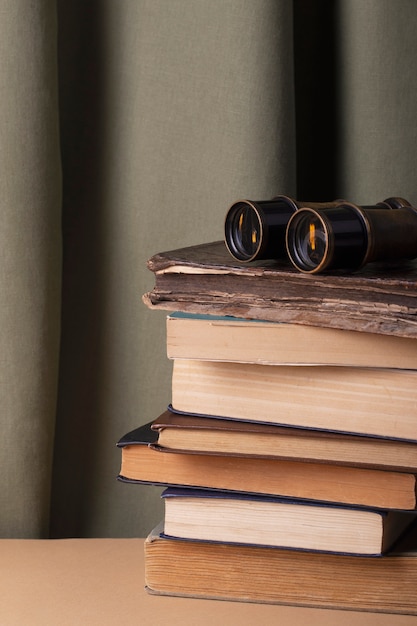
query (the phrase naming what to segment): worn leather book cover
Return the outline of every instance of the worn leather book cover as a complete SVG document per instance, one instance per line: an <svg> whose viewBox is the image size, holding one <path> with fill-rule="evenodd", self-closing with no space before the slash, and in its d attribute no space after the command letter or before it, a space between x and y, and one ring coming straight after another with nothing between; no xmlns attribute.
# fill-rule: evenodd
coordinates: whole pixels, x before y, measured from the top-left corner
<svg viewBox="0 0 417 626"><path fill-rule="evenodd" d="M369 264L355 272L349 273L338 271L326 274L304 274L299 272L288 263L273 261L259 261L244 263L235 260L228 252L222 240L154 254L148 261L148 269L154 273L155 283L153 289L142 297L148 307L167 310L224 315L273 321L286 322L417 338L417 262L411 261L388 266L382 263Z"/></svg>

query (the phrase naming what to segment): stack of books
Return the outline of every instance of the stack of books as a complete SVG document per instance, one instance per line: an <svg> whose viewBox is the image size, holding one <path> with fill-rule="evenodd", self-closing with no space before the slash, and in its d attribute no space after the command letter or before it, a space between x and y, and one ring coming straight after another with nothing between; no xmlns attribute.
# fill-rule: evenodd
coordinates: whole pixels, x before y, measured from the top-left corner
<svg viewBox="0 0 417 626"><path fill-rule="evenodd" d="M346 316L329 324L328 307L311 290L312 277L268 264L243 267L229 258L218 243L155 255L148 263L157 278L154 292L143 297L148 306L167 308L167 357L173 360L172 405L155 420L125 435L118 443L122 453L119 480L164 486L165 517L161 525L150 533L145 543L146 583L149 593L247 601L417 614L417 560L416 499L417 449L417 340L411 316L412 298L398 283L416 281L416 270L394 284L389 277L320 277L333 311L344 306ZM287 319L297 300L303 302L301 320ZM289 307L276 288L280 280L294 301ZM345 298L357 289L364 295L355 306ZM369 299L374 305L372 325L369 321ZM247 293L259 293L249 307ZM401 323L393 323L393 316L401 317Z"/></svg>

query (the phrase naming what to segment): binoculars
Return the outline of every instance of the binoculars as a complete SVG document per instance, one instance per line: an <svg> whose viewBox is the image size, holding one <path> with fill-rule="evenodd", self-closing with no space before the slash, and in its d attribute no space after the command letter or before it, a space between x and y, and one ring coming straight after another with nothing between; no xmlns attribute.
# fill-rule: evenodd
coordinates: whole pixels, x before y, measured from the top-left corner
<svg viewBox="0 0 417 626"><path fill-rule="evenodd" d="M359 206L344 200L322 203L301 202L285 196L276 196L270 200L264 201L241 200L233 204L227 212L225 222L225 244L231 255L238 260L245 262L263 259L282 259L287 257L300 272L317 273L332 269L357 269L369 262L417 258L417 211L403 198L392 197L371 206Z"/></svg>

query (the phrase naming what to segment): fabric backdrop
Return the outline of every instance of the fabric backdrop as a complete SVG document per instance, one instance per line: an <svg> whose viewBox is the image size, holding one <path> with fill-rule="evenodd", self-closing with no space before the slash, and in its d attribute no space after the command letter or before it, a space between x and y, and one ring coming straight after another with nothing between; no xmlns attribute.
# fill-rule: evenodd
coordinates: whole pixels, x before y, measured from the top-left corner
<svg viewBox="0 0 417 626"><path fill-rule="evenodd" d="M417 15L416 0L98 0L86 3L79 0L0 0L0 96L1 297L0 316L1 354L0 535L4 537L145 536L163 515L157 488L119 484L120 453L115 444L124 433L160 415L170 400L170 365L165 356L165 313L148 311L140 297L153 286L153 277L145 263L153 253L221 238L225 211L238 198L265 199L280 193L314 201L343 197L363 205L397 194L417 205L415 174L417 158L417 56L415 40Z"/></svg>

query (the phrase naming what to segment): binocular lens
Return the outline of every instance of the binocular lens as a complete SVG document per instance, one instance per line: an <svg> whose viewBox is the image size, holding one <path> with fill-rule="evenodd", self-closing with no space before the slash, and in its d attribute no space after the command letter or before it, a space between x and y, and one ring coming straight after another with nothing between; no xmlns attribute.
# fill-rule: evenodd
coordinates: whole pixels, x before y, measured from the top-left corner
<svg viewBox="0 0 417 626"><path fill-rule="evenodd" d="M289 219L286 235L286 242L288 255L294 266L302 272L315 273L331 268L352 268L359 267L366 255L368 239L366 221L363 215L363 211L354 205L345 204L327 209L302 208Z"/></svg>
<svg viewBox="0 0 417 626"><path fill-rule="evenodd" d="M319 266L323 261L326 255L328 247L328 239L325 226L319 216L313 213L303 213L296 222L294 227L293 238L298 243L294 251L297 258L297 262L306 269L313 269Z"/></svg>
<svg viewBox="0 0 417 626"><path fill-rule="evenodd" d="M229 239L229 243L232 247L234 256L242 260L246 260L253 259L256 255L259 248L261 237L262 225L258 214L254 207L247 203L239 202L235 206L229 217L229 231L233 236Z"/></svg>
<svg viewBox="0 0 417 626"><path fill-rule="evenodd" d="M277 259L285 257L285 232L288 221L291 216L298 208L296 203L291 199L285 196L278 196L270 200L260 201L240 200L232 205L226 214L225 223L225 243L232 256L241 261L245 262L262 259Z"/></svg>

